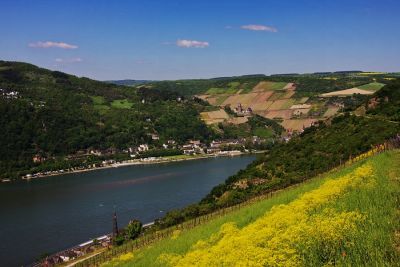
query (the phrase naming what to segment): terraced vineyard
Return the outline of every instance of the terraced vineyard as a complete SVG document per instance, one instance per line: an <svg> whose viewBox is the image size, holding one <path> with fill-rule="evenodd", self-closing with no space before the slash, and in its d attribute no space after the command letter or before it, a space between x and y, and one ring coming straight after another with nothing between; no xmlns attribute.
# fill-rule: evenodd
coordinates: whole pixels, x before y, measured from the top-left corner
<svg viewBox="0 0 400 267"><path fill-rule="evenodd" d="M269 119L274 119L280 122L283 127L289 131L300 131L310 126L320 120L332 117L340 111L342 99L332 104L328 98L335 97L351 97L355 94L366 95L370 95L384 86L384 84L376 82L369 83L353 88L325 93L320 95L316 94L307 97L297 94L295 83L264 81L260 81L251 88L246 84L246 89L240 89L244 86L238 82L231 82L227 84L227 88L211 88L204 93L197 96L210 104L221 108L220 112L224 113L222 108L229 106L232 110L240 106L245 109L250 108L253 113ZM232 118L226 117L227 113L214 119L216 112L206 112L201 115L207 124L211 124L223 122L233 122ZM248 121L243 119L238 123L244 123Z"/></svg>
<svg viewBox="0 0 400 267"><path fill-rule="evenodd" d="M306 103L309 98L305 97L296 97L296 87L294 83L263 81L256 84L251 90L245 90L237 89L240 87L238 83L229 83L230 87L225 90L213 88L209 89L204 95L198 95L198 97L208 102L212 105L221 107L230 106L232 109L239 105L251 109L253 113L269 119L275 119L282 120L282 126L289 130L302 130L318 120L309 118L307 115L310 111L311 105L300 105ZM219 123L225 120L221 116L213 119L215 111L207 113L203 113L202 117L207 124ZM337 109L331 109L331 112L325 114L331 116L335 115ZM228 118L224 118L228 122L233 122ZM238 122L246 122L247 120L243 119Z"/></svg>

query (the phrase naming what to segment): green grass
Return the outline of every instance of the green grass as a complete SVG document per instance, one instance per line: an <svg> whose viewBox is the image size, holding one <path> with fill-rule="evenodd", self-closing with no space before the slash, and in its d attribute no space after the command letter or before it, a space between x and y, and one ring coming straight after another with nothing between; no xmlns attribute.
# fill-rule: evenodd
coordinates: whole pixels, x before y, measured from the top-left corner
<svg viewBox="0 0 400 267"><path fill-rule="evenodd" d="M94 105L102 105L106 103L105 99L103 98L105 97L99 96L91 96L91 98L93 102Z"/></svg>
<svg viewBox="0 0 400 267"><path fill-rule="evenodd" d="M256 85L258 82L253 81L251 82L245 82L240 85L239 89L241 89L241 92L239 93L243 94L250 93Z"/></svg>
<svg viewBox="0 0 400 267"><path fill-rule="evenodd" d="M347 255L338 261L340 266L400 266L400 251L396 251L395 246L399 247L400 243L394 239L396 232L400 231L399 211L400 181L400 151L392 151L375 157L369 161L374 165L376 184L370 188L359 190L352 190L342 198L332 203L331 207L339 211L357 211L366 216L367 218L359 228L359 232L352 237L351 244L344 244L342 249ZM317 263L321 260L315 257L313 260Z"/></svg>
<svg viewBox="0 0 400 267"><path fill-rule="evenodd" d="M381 89L385 84L376 82L371 83L360 86L357 86L357 88L370 91L377 91Z"/></svg>
<svg viewBox="0 0 400 267"><path fill-rule="evenodd" d="M235 94L239 90L238 87L241 84L238 82L232 82L228 83L226 88L219 88L213 87L208 89L205 94L215 95L216 94Z"/></svg>
<svg viewBox="0 0 400 267"><path fill-rule="evenodd" d="M269 138L273 136L273 131L270 129L264 127L260 127L255 129L253 134L259 137L264 138Z"/></svg>
<svg viewBox="0 0 400 267"><path fill-rule="evenodd" d="M394 266L399 258L394 249L394 232L400 228L398 217L398 208L397 198L400 194L399 180L400 174L400 168L398 164L400 157L400 151L392 151L374 157L370 159L376 171L376 177L377 183L372 189L351 191L338 200L333 202L332 207L341 211L356 210L366 215L368 219L364 223L362 231L352 241L352 250L346 251L346 258L339 259L340 265L349 266ZM163 266L157 259L162 253L172 253L185 254L197 241L207 239L214 233L218 232L221 226L227 222L235 222L240 229L253 222L276 205L289 203L304 193L317 188L328 179L334 179L350 172L366 161L362 161L348 167L321 177L315 178L299 186L284 191L272 198L260 201L239 210L229 213L222 217L214 219L205 224L183 232L175 239L168 238L160 241L148 247L133 252L134 258L128 261L113 260L104 266ZM310 264L321 260L310 255Z"/></svg>
<svg viewBox="0 0 400 267"><path fill-rule="evenodd" d="M400 194L398 183L394 179L398 179L400 171L397 163L400 159L399 151L386 153L370 159L375 166L378 185L369 190L354 190L332 205L339 210L357 210L367 215L369 219L365 225L364 233L355 240L354 253L347 251L347 259L341 259L345 265L354 266L364 265L385 266L395 263L396 257L393 251L393 242L392 235L399 226L398 220L396 220L396 196ZM134 252L134 259L128 262L114 261L105 266L158 266L157 257L162 253L175 253L184 254L195 243L201 239L207 239L213 233L218 231L221 225L227 222L235 222L240 228L252 222L276 205L289 203L303 193L316 188L328 179L333 179L344 174L348 173L362 163L358 163L353 166L329 175L320 179L315 179L296 188L286 191L271 199L261 201L245 208L222 217L183 233L176 240L166 239L150 247ZM310 261L319 260L310 258Z"/></svg>
<svg viewBox="0 0 400 267"><path fill-rule="evenodd" d="M133 105L134 104L127 99L122 99L124 100L114 100L111 104L112 107L120 109L128 109L132 107Z"/></svg>
<svg viewBox="0 0 400 267"><path fill-rule="evenodd" d="M286 82L271 82L268 87L268 90L279 90L284 88L287 84Z"/></svg>
<svg viewBox="0 0 400 267"><path fill-rule="evenodd" d="M107 113L108 110L110 110L110 106L107 105L105 100L104 97L100 96L91 96L91 98L93 102L93 108L101 114L103 114Z"/></svg>

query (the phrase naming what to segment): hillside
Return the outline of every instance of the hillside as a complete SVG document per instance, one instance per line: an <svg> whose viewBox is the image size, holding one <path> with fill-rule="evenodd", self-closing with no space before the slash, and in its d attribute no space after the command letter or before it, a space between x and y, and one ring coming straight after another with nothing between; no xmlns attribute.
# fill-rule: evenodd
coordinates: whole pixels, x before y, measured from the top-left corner
<svg viewBox="0 0 400 267"><path fill-rule="evenodd" d="M352 156L365 152L375 145L379 144L400 132L399 124L376 118L368 118L346 115L335 118L327 125L323 123L307 129L300 135L291 139L288 143L277 144L251 164L247 168L228 178L224 183L217 186L201 201L183 209L170 212L156 223L161 227L169 226L223 207L239 203L262 192L274 191L302 181L307 178L323 172L347 160Z"/></svg>
<svg viewBox="0 0 400 267"><path fill-rule="evenodd" d="M202 120L209 125L214 125L224 122L240 125L247 122L248 118L255 114L268 119L274 120L288 131L289 136L295 132L299 132L321 120L325 120L344 110L350 110L364 102L372 94L397 77L397 73L385 73L350 71L303 74L280 74L268 76L262 75L251 75L232 77L224 77L212 79L151 82L145 85L138 86L138 88L154 88L178 92L184 95L194 95L215 107L214 111L202 112ZM233 112L225 112L227 107Z"/></svg>
<svg viewBox="0 0 400 267"><path fill-rule="evenodd" d="M50 71L27 63L0 61L0 126L3 136L0 140L0 179L15 179L28 174L77 168L84 168L98 164L105 160L130 159L130 152L135 151L143 144L149 151L146 156L174 155L182 153L181 146L191 140L197 140L206 145L216 139L243 138L243 145L253 146L253 136L260 136L262 140L257 139L257 145L268 146L279 137L282 130L275 122L260 118L255 118L239 127L232 123L225 124L220 127L209 127L200 119L200 113L215 109L201 100L183 96L179 93L149 88L138 88L116 85L78 77L57 71ZM170 144L166 149L163 144Z"/></svg>
<svg viewBox="0 0 400 267"><path fill-rule="evenodd" d="M0 87L1 91L0 104L2 137L0 143L0 176L4 178L9 177L15 177L17 171L25 171L37 165L32 161L35 156L49 160L46 162L57 161L61 157L76 153L81 150L92 149L108 149L121 150L144 143L152 144L156 146L161 142L171 139L181 143L189 139L209 140L213 134L199 118L199 113L206 107L200 103L190 100L181 101L178 94L153 90L141 90L129 88L77 77L63 73L39 68L30 64L0 61ZM156 141L152 140L151 134L157 134L160 138Z"/></svg>
<svg viewBox="0 0 400 267"><path fill-rule="evenodd" d="M398 248L400 243L396 234L400 228L398 217L398 205L397 196L400 192L400 186L398 178L400 174L398 163L400 159L400 152L397 150L377 155L366 160L362 160L350 166L313 179L308 182L281 192L270 198L247 204L240 209L228 213L189 230L175 230L171 237L166 238L151 245L119 256L102 266L245 266L322 266L329 265L352 266L396 266L400 259Z"/></svg>
<svg viewBox="0 0 400 267"><path fill-rule="evenodd" d="M117 85L130 86L135 86L152 82L154 81L148 80L138 80L126 79L124 80L113 80L103 81L105 82Z"/></svg>

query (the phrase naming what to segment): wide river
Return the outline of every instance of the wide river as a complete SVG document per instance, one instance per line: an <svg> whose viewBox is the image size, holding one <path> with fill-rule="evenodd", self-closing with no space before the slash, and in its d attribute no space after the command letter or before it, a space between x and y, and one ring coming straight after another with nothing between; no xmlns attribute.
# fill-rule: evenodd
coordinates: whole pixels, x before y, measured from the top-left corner
<svg viewBox="0 0 400 267"><path fill-rule="evenodd" d="M119 227L125 225L134 217L146 224L163 215L169 210L182 207L200 200L216 185L246 166L255 159L254 155L236 157L223 157L150 165L139 165L105 169L88 172L62 175L13 183L0 184L0 266L20 266L33 262L36 258L45 253L53 253L102 235L112 231L112 213L116 209Z"/></svg>

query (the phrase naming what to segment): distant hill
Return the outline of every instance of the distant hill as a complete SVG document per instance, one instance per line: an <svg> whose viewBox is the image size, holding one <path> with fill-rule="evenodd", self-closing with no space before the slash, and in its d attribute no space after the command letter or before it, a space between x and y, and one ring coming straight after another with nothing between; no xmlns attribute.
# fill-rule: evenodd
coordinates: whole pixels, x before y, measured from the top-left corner
<svg viewBox="0 0 400 267"><path fill-rule="evenodd" d="M142 84L150 83L151 82L155 82L152 80L139 80L126 79L122 80L108 80L103 82L114 84L116 85L129 86L134 86Z"/></svg>

